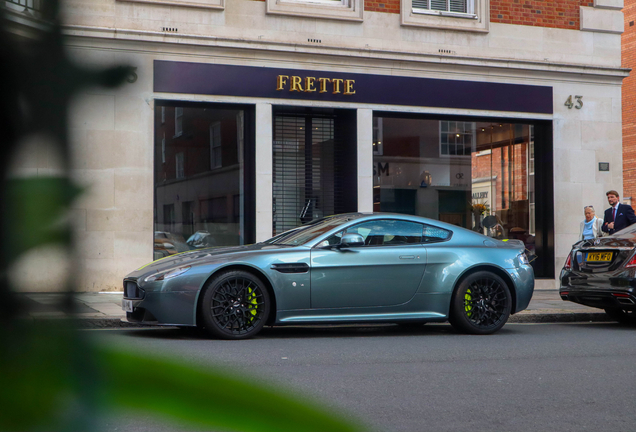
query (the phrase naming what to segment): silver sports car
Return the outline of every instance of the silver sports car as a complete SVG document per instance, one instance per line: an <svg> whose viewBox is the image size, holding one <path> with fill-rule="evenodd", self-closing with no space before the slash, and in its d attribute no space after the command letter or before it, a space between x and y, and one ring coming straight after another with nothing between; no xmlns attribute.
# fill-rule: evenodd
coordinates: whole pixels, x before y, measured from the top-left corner
<svg viewBox="0 0 636 432"><path fill-rule="evenodd" d="M530 302L534 287L534 274L525 254L523 243L517 240L501 241L450 224L415 216L380 213L351 213L324 218L286 232L264 242L253 245L202 249L177 254L153 262L125 276L123 305L128 321L160 325L199 326L214 336L227 339L253 338L265 325L386 322L393 323L449 322L459 331L476 334L489 334L498 331L512 314L524 310Z"/></svg>

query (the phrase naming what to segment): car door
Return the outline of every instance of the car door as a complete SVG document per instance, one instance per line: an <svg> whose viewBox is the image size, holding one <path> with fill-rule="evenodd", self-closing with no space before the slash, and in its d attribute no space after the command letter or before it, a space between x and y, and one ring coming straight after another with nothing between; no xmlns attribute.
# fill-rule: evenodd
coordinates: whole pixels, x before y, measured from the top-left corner
<svg viewBox="0 0 636 432"><path fill-rule="evenodd" d="M364 222L353 226L320 244L311 250L311 308L339 308L393 306L408 302L414 295L418 288L426 265L426 252L421 243L423 228L422 224L396 219L382 219ZM359 233L365 240L364 246L345 248L337 248L332 245L339 243L338 237L345 233Z"/></svg>

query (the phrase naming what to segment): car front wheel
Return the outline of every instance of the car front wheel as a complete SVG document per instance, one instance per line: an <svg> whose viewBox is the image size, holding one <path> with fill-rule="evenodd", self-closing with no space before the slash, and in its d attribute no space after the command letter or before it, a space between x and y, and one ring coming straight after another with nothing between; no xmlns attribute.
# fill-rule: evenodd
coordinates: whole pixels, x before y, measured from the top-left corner
<svg viewBox="0 0 636 432"><path fill-rule="evenodd" d="M508 286L500 277L493 273L485 271L480 271L469 275L458 286L452 301L449 320L452 326L459 331L471 334L491 334L502 328L507 321L511 311L512 298Z"/></svg>
<svg viewBox="0 0 636 432"><path fill-rule="evenodd" d="M263 327L269 314L270 302L268 293L263 282L257 276L245 271L228 271L217 276L207 283L201 306L202 318L206 330L213 336L225 339L246 339L255 336Z"/></svg>

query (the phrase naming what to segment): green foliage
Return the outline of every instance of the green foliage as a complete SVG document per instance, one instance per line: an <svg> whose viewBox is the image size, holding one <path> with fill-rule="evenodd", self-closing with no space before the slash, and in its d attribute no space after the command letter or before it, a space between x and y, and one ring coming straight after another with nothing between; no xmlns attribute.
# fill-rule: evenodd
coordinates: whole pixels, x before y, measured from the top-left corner
<svg viewBox="0 0 636 432"><path fill-rule="evenodd" d="M5 220L7 225L10 229L5 230L5 240L3 244L5 248L10 248L6 253L7 259L11 260L16 258L33 248L53 243L69 244L70 240L70 231L62 219L67 213L71 203L80 193L81 189L71 183L69 179L57 177L34 177L7 180L6 187Z"/></svg>
<svg viewBox="0 0 636 432"><path fill-rule="evenodd" d="M259 432L279 432L283 431L306 432L340 432L362 430L353 424L306 403L294 395L287 395L264 386L247 377L233 377L222 369L200 369L165 359L146 358L130 353L101 349L99 358L104 362L104 369L113 380L109 380L106 386L108 402L114 406L121 405L130 408L157 413L185 422L196 428L201 427L232 431ZM134 391L130 390L134 382Z"/></svg>
<svg viewBox="0 0 636 432"><path fill-rule="evenodd" d="M54 323L35 320L15 322L10 332L2 332L0 341L3 348L0 363L1 370L12 372L5 374L0 392L0 431L81 431L97 429L100 414L132 410L170 419L181 426L198 429L255 432L350 432L362 429L352 423L302 401L299 397L268 388L247 377L232 377L225 369L195 367L168 359L150 358L108 347L96 347L65 321Z"/></svg>

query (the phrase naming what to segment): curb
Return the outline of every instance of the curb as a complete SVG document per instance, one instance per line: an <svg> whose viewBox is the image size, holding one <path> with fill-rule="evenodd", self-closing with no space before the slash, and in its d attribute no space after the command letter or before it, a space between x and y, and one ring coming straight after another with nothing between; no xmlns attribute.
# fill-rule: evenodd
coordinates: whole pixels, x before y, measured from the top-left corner
<svg viewBox="0 0 636 432"><path fill-rule="evenodd" d="M603 312L599 313L587 313L544 313L532 314L514 315L509 318L508 323L561 323L584 322L616 322Z"/></svg>
<svg viewBox="0 0 636 432"><path fill-rule="evenodd" d="M509 318L508 323L547 323L600 322L616 322L604 313L541 313L535 314L514 315ZM77 328L84 329L126 328L161 328L162 326L147 325L135 323L130 323L119 318L97 318L83 319L79 318L74 320L74 324Z"/></svg>

